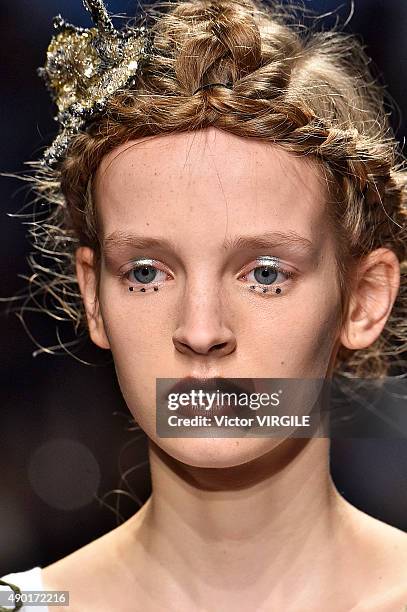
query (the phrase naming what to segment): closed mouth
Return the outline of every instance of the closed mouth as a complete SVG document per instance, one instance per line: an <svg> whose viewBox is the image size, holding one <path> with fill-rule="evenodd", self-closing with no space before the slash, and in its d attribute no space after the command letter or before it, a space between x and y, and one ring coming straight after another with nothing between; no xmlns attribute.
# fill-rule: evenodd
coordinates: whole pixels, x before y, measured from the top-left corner
<svg viewBox="0 0 407 612"><path fill-rule="evenodd" d="M246 405L239 405L238 398L242 395L248 396L255 391L255 386L253 380L249 378L241 379L230 379L222 377L202 378L193 377L189 376L179 380L170 389L166 389L161 398L164 403L168 402L168 396L171 394L179 396L184 394L184 402L178 402L178 407L172 414L188 417L198 416L204 416L211 417L215 415L248 416L253 414L251 409ZM191 401L186 397L190 395Z"/></svg>

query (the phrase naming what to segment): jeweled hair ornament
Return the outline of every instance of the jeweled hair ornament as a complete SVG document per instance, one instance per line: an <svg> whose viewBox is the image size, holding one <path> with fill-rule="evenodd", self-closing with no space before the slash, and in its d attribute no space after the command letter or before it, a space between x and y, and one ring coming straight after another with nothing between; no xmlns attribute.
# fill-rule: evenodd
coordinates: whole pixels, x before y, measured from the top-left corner
<svg viewBox="0 0 407 612"><path fill-rule="evenodd" d="M83 0L84 6L91 14L95 27L88 29L74 26L64 21L60 14L54 18L53 25L57 33L51 40L47 53L46 66L38 68L38 73L45 81L52 97L58 108L58 113L55 119L60 125L60 132L52 144L43 154L42 163L52 167L64 156L72 137L96 114L104 109L110 96L120 89L131 86L138 71L149 54L150 44L145 25L128 27L122 30L116 30L110 18L102 0Z"/></svg>

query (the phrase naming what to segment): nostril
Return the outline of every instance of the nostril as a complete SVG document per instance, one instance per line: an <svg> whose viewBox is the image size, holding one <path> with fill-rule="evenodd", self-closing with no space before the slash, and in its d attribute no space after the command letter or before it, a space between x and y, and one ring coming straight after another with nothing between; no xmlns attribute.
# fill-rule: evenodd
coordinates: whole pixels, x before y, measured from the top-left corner
<svg viewBox="0 0 407 612"><path fill-rule="evenodd" d="M189 353L210 354L208 353L223 354L228 352L232 352L233 348L232 344L226 341L227 342L218 343L211 346L206 345L205 347L179 341L174 342L175 347L179 350L184 353Z"/></svg>
<svg viewBox="0 0 407 612"><path fill-rule="evenodd" d="M224 343L220 343L213 346L209 349L209 352L212 352L216 350L220 350L223 349L227 347L227 342L222 342Z"/></svg>

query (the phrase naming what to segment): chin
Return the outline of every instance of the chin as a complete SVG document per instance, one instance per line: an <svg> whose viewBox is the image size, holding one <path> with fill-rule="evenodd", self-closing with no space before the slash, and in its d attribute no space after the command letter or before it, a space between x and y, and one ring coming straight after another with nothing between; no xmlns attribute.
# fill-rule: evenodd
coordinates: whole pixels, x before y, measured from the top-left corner
<svg viewBox="0 0 407 612"><path fill-rule="evenodd" d="M271 438L262 437L242 438L220 437L204 438L190 437L192 438L157 438L153 441L165 453L174 459L191 467L210 468L229 468L245 464L258 458L269 452L281 444L282 438Z"/></svg>

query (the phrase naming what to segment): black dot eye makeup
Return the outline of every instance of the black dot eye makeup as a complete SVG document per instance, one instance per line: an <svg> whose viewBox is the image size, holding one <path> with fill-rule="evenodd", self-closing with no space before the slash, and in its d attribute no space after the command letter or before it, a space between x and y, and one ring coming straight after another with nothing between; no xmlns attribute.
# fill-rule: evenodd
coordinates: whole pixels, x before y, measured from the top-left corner
<svg viewBox="0 0 407 612"><path fill-rule="evenodd" d="M265 294L268 293L274 293L278 294L282 293L282 289L280 287L274 288L263 287L259 285L257 286L252 285L249 288L252 292Z"/></svg>
<svg viewBox="0 0 407 612"><path fill-rule="evenodd" d="M282 268L279 258L266 255L255 259L253 263L247 266L240 275L238 279L244 283L250 292L265 296L275 295L279 295L284 291L280 285L295 277L296 273ZM135 293L156 293L165 283L171 275L164 265L154 259L140 259L133 262L131 267L119 273L121 280L130 282L137 281L129 286L127 291ZM278 279L282 276L283 280Z"/></svg>
<svg viewBox="0 0 407 612"><path fill-rule="evenodd" d="M128 286L128 291L133 292L149 293L158 291L160 286L164 284L165 282L171 275L163 265L155 259L144 258L132 262L131 267L126 266L126 269L120 271L118 275L121 281L133 282L137 283Z"/></svg>
<svg viewBox="0 0 407 612"><path fill-rule="evenodd" d="M128 290L132 292L135 291L146 293L149 292L157 292L159 289L160 288L156 286L154 287L145 288L145 287L140 288L136 288L132 286L131 286L127 288L129 289Z"/></svg>
<svg viewBox="0 0 407 612"><path fill-rule="evenodd" d="M289 279L295 278L296 274L295 272L283 269L281 266L279 258L274 256L264 256L256 258L255 262L257 265L250 268L243 274L242 278L246 281L257 281L257 284L251 283L249 286L249 290L254 293L265 295L277 294L278 295L282 293L282 289L279 282L275 282L279 275L285 277L285 282Z"/></svg>

